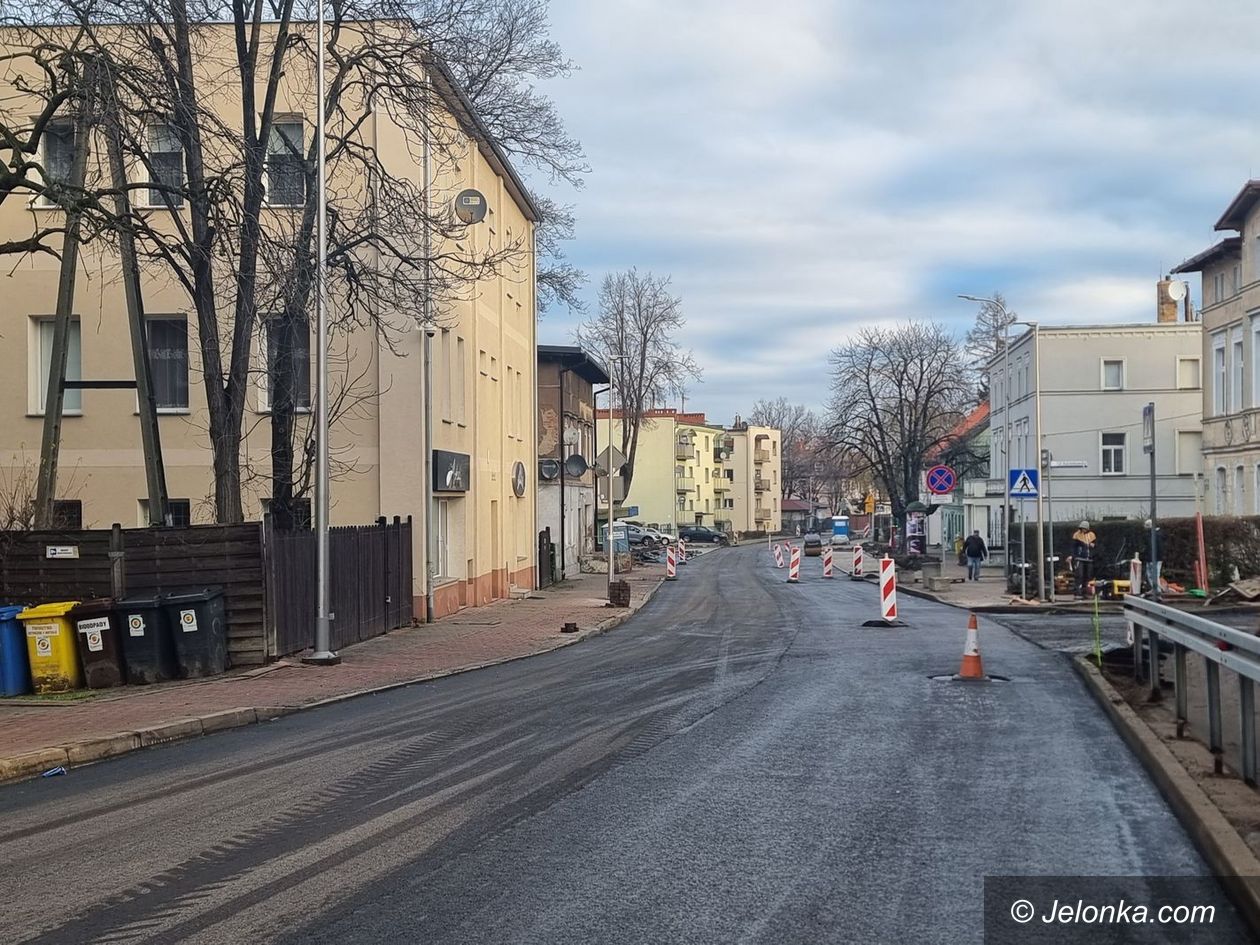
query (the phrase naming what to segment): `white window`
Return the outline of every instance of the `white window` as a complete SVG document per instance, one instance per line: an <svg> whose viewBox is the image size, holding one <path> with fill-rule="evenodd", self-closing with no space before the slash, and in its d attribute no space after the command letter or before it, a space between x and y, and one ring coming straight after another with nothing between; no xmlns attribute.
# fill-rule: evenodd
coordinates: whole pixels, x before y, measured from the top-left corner
<svg viewBox="0 0 1260 945"><path fill-rule="evenodd" d="M450 545L451 541L449 508L451 499L439 499L437 503L437 538L436 543L437 547L436 574L441 577L452 577L450 569Z"/></svg>
<svg viewBox="0 0 1260 945"><path fill-rule="evenodd" d="M168 517L172 526L191 526L191 503L189 499L167 498L167 509ZM138 499L138 523L142 526L149 526L148 499Z"/></svg>
<svg viewBox="0 0 1260 945"><path fill-rule="evenodd" d="M68 183L71 175L74 152L74 121L67 119L58 119L49 123L44 132L41 141L42 160L46 179L49 184ZM44 198L41 202L44 205L51 205L56 202Z"/></svg>
<svg viewBox="0 0 1260 945"><path fill-rule="evenodd" d="M42 415L46 405L55 323L51 318L33 319L31 370L34 374L29 383L31 413ZM81 325L75 317L69 324L65 380L81 380ZM64 390L63 414L80 414L82 409L82 390Z"/></svg>
<svg viewBox="0 0 1260 945"><path fill-rule="evenodd" d="M146 339L150 372L156 406L161 411L186 411L189 406L188 336L186 319L181 316L152 316L145 319Z"/></svg>
<svg viewBox="0 0 1260 945"><path fill-rule="evenodd" d="M1192 390L1201 388L1201 370L1200 359L1196 357L1177 357L1177 388L1181 390Z"/></svg>
<svg viewBox="0 0 1260 945"><path fill-rule="evenodd" d="M305 201L305 163L303 125L302 120L280 120L273 123L267 144L265 189L267 203L272 206L302 206Z"/></svg>
<svg viewBox="0 0 1260 945"><path fill-rule="evenodd" d="M152 124L148 130L149 145L148 150L149 182L163 186L149 188L148 203L151 207L179 207L183 205L184 170L182 148L173 128L168 123Z"/></svg>
<svg viewBox="0 0 1260 945"><path fill-rule="evenodd" d="M1241 284L1241 279L1240 264L1235 263L1232 268L1231 285L1233 294L1237 294L1240 290Z"/></svg>
<svg viewBox="0 0 1260 945"><path fill-rule="evenodd" d="M1245 472L1245 468L1242 464L1235 467L1233 503L1233 514L1239 516L1244 515Z"/></svg>
<svg viewBox="0 0 1260 945"><path fill-rule="evenodd" d="M1228 373L1226 351L1226 339L1224 331L1212 334L1212 352L1213 362L1212 385L1213 416L1225 416L1228 412Z"/></svg>
<svg viewBox="0 0 1260 945"><path fill-rule="evenodd" d="M1251 350L1252 361L1250 406L1260 407L1260 314L1252 315L1251 324L1251 333L1252 337Z"/></svg>
<svg viewBox="0 0 1260 945"><path fill-rule="evenodd" d="M1214 290L1213 303L1218 303L1224 300L1225 296L1225 275L1223 271L1213 275L1213 286Z"/></svg>
<svg viewBox="0 0 1260 945"><path fill-rule="evenodd" d="M1125 473L1126 467L1126 433L1101 433L1101 457L1100 468L1103 475L1121 475Z"/></svg>
<svg viewBox="0 0 1260 945"><path fill-rule="evenodd" d="M1231 331L1230 383L1228 405L1230 410L1235 412L1241 409L1244 403L1243 396L1244 361L1244 344L1241 326L1236 326Z"/></svg>
<svg viewBox="0 0 1260 945"><path fill-rule="evenodd" d="M1102 390L1123 390L1125 378L1125 363L1123 359L1103 359L1101 363L1102 367Z"/></svg>
<svg viewBox="0 0 1260 945"><path fill-rule="evenodd" d="M1201 450L1202 446L1202 432L1197 430L1177 430L1176 435L1176 470L1179 475L1193 475L1201 470L1202 466Z"/></svg>
<svg viewBox="0 0 1260 945"><path fill-rule="evenodd" d="M439 349L439 363L441 367L441 384L438 391L438 398L439 416L446 422L454 422L453 407L454 369L452 347L453 343L450 330L444 328L440 330Z"/></svg>
<svg viewBox="0 0 1260 945"><path fill-rule="evenodd" d="M1224 515L1226 510L1227 474L1225 467L1217 467L1215 477L1214 511L1216 515Z"/></svg>

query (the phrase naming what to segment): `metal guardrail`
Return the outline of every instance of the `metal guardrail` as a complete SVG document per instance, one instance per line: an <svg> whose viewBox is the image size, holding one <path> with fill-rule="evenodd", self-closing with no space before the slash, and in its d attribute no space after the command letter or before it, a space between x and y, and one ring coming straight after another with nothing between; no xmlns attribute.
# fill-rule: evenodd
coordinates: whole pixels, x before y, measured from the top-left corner
<svg viewBox="0 0 1260 945"><path fill-rule="evenodd" d="M1130 595L1124 597L1124 616L1133 628L1134 678L1141 682L1143 662L1143 634L1149 638L1150 670L1148 674L1152 699L1161 697L1159 642L1164 639L1172 643L1177 737L1183 737L1188 718L1188 683L1186 657L1188 652L1196 652L1205 659L1209 730L1208 735L1216 773L1222 773L1223 747L1220 669L1224 667L1238 675L1242 774L1249 786L1257 783L1255 683L1260 681L1260 637L1159 603Z"/></svg>

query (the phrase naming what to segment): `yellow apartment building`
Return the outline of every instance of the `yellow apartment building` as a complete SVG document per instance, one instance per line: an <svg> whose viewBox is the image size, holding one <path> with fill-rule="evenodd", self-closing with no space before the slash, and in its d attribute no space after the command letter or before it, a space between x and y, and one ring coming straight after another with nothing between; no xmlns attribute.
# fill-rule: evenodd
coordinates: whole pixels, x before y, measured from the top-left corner
<svg viewBox="0 0 1260 945"><path fill-rule="evenodd" d="M782 529L781 506L781 433L775 428L749 425L736 417L733 426L725 430L723 472L729 486L721 508L729 529L735 533L757 532L778 532Z"/></svg>
<svg viewBox="0 0 1260 945"><path fill-rule="evenodd" d="M489 208L483 221L466 228L454 252L500 254L507 260L451 298L435 298L436 317L425 329L423 297L407 309L377 312L370 323L331 309L332 524L366 523L382 515L413 516L414 614L426 614L426 574L433 572L431 609L437 617L508 595L512 585L533 588L535 575L536 369L535 225L540 214L521 181L444 68L436 64L426 78L443 108L430 118L430 135L444 137L426 168L413 137L392 121L390 107L364 108L359 132L393 174L413 181L440 208L468 187L480 192ZM213 521L213 474L197 321L188 293L168 273L149 266L141 274L149 354L160 413L159 426L172 514L177 523ZM86 528L147 523L145 475L134 390L69 390L66 396L60 454L59 515ZM10 311L0 356L6 394L0 414L0 474L9 486L33 480L39 456L59 262L48 254L9 259L0 281ZM135 377L119 261L112 244L96 239L82 246L67 370L68 379L126 379ZM246 519L265 514L270 488L270 426L265 325L254 334L241 454ZM314 80L304 61L285 73L276 108L279 133L304 151L312 136ZM0 241L30 234L35 227L56 225L63 211L54 206L9 200L0 205ZM269 165L267 216L263 226L291 227L309 195ZM215 57L206 54L200 82L228 124L240 125L239 79L213 74ZM431 348L433 514L425 506L426 334ZM299 423L309 426L315 342L308 327L302 361L311 376L298 379ZM47 138L47 166L66 167L76 143L72 125ZM17 92L23 62L10 60L1 73L11 115L24 111ZM203 28L197 39L205 49L229 48L232 27L224 25ZM173 165L181 169L183 156L165 128L155 125L150 135ZM329 162L329 192L345 195L361 183L339 177L339 163ZM183 206L170 206L160 198L152 214L188 215ZM148 172L138 161L127 173L141 183Z"/></svg>

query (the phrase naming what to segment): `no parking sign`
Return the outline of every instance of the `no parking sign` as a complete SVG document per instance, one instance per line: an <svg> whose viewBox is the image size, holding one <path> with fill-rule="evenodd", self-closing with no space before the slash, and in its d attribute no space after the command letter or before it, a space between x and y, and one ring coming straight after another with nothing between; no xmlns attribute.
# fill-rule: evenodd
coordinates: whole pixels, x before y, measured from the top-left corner
<svg viewBox="0 0 1260 945"><path fill-rule="evenodd" d="M926 483L928 491L935 495L944 495L952 492L956 484L956 475L953 469L945 465L936 465L928 470L926 474Z"/></svg>

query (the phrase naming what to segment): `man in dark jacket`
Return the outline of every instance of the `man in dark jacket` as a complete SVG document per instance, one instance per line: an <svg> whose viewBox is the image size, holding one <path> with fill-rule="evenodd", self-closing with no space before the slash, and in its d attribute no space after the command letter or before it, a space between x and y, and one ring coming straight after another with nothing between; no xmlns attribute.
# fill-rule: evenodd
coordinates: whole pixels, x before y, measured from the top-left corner
<svg viewBox="0 0 1260 945"><path fill-rule="evenodd" d="M987 547L979 531L977 530L965 540L963 550L967 560L967 580L979 581L982 562L988 557Z"/></svg>

